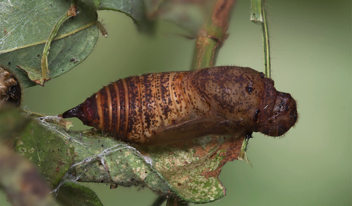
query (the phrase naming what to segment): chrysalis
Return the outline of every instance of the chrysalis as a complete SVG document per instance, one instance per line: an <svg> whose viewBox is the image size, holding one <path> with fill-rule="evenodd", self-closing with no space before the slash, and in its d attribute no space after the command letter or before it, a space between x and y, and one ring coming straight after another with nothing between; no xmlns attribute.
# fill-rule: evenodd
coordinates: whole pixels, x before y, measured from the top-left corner
<svg viewBox="0 0 352 206"><path fill-rule="evenodd" d="M201 69L196 71L174 72L156 73L130 77L113 82L88 98L85 102L62 114L63 118L77 117L85 124L101 130L120 140L137 144L166 144L171 142L180 141L212 134L217 135L233 134L238 133L245 135L258 132L271 136L280 136L287 132L296 122L298 115L295 101L290 94L276 91L273 80L264 77L264 74L248 68L228 66Z"/></svg>

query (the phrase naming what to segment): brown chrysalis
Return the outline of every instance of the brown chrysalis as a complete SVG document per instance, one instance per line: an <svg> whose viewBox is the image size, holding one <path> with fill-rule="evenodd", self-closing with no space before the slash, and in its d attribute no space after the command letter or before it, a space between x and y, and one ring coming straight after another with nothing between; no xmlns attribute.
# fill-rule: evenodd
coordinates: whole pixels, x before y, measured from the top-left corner
<svg viewBox="0 0 352 206"><path fill-rule="evenodd" d="M259 132L271 136L281 136L291 128L296 122L298 115L295 101L290 94L276 91L273 80L264 77L263 73L258 72L250 68L227 66L221 66L192 71L156 73L130 77L113 82L88 98L85 102L62 114L63 118L77 117L85 124L99 129L111 135L120 140L137 144L164 144L172 142L186 140L211 134L218 135L241 133L245 136L254 132Z"/></svg>

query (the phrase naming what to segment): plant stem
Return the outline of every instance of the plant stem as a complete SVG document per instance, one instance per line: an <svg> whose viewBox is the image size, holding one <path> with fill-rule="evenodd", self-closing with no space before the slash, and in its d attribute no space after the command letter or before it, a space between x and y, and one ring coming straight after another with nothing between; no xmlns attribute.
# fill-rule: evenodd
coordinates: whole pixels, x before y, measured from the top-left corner
<svg viewBox="0 0 352 206"><path fill-rule="evenodd" d="M268 25L265 10L265 2L262 2L262 9L261 9L263 17L262 29L263 33L263 38L264 56L265 74L267 78L271 78L271 66L270 51L270 47L269 36Z"/></svg>
<svg viewBox="0 0 352 206"><path fill-rule="evenodd" d="M265 4L265 0L251 0L251 15L250 20L254 22L262 25L262 37L263 41L264 57L264 71L265 75L267 78L271 78L271 67L270 50L269 33L268 29L268 25L266 15Z"/></svg>
<svg viewBox="0 0 352 206"><path fill-rule="evenodd" d="M215 0L212 13L211 14L198 33L198 36L195 47L191 70L196 70L207 67L211 67L215 65L216 60L218 52L220 48L228 36L227 32L229 21L231 15L232 9L235 3L235 0ZM167 202L167 206L175 206L188 205L187 203L181 202L176 198L170 198Z"/></svg>
<svg viewBox="0 0 352 206"><path fill-rule="evenodd" d="M180 201L180 199L176 197L171 197L167 199L167 201L166 206L188 206L188 203L184 201Z"/></svg>
<svg viewBox="0 0 352 206"><path fill-rule="evenodd" d="M165 202L166 198L165 196L158 196L156 200L153 202L152 206L160 206Z"/></svg>
<svg viewBox="0 0 352 206"><path fill-rule="evenodd" d="M250 7L251 7L251 11L250 20L254 22L255 23L259 23L260 25L263 21L263 18L261 10L262 8L261 3L262 5L262 0L251 0Z"/></svg>
<svg viewBox="0 0 352 206"><path fill-rule="evenodd" d="M228 23L235 0L216 0L214 4L213 10L211 14L198 33L193 59L191 70L195 70L200 69L206 67L210 67L215 65L216 58L218 53L219 49L224 42L228 35L227 34Z"/></svg>
<svg viewBox="0 0 352 206"><path fill-rule="evenodd" d="M42 77L40 80L40 85L44 86L44 82L48 81L50 79L49 75L48 60L49 51L51 43L58 32L60 28L63 24L66 21L70 18L74 16L76 16L77 13L76 8L75 1L73 1L70 8L67 13L63 15L60 19L55 25L49 35L48 39L45 43L45 44L41 61Z"/></svg>

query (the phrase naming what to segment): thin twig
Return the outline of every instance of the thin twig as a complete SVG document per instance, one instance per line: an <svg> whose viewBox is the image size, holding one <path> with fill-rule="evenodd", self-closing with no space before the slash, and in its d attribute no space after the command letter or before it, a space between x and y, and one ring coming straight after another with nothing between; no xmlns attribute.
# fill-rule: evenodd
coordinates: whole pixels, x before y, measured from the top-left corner
<svg viewBox="0 0 352 206"><path fill-rule="evenodd" d="M44 82L48 81L50 79L49 72L48 63L48 59L49 51L51 43L58 32L60 28L63 24L66 21L70 18L77 15L76 6L74 2L75 1L73 1L70 8L67 13L63 15L60 19L55 25L50 33L48 38L45 44L41 61L42 77L40 80L40 85L42 85L43 87Z"/></svg>
<svg viewBox="0 0 352 206"><path fill-rule="evenodd" d="M182 200L181 200L177 197L171 197L167 199L167 203L166 206L188 206L188 202L186 202Z"/></svg>
<svg viewBox="0 0 352 206"><path fill-rule="evenodd" d="M271 78L271 67L270 48L269 35L268 24L266 14L265 5L265 1L263 0L262 4L262 8L261 10L263 18L263 22L262 26L263 36L264 56L265 74L267 78Z"/></svg>
<svg viewBox="0 0 352 206"><path fill-rule="evenodd" d="M263 51L264 57L264 71L265 75L267 78L271 78L271 67L270 48L269 35L268 24L266 14L265 4L265 0L251 0L251 13L250 20L254 22L262 25L262 33L263 45L264 53Z"/></svg>
<svg viewBox="0 0 352 206"><path fill-rule="evenodd" d="M156 200L153 202L152 206L160 206L166 201L166 197L164 196L158 196Z"/></svg>

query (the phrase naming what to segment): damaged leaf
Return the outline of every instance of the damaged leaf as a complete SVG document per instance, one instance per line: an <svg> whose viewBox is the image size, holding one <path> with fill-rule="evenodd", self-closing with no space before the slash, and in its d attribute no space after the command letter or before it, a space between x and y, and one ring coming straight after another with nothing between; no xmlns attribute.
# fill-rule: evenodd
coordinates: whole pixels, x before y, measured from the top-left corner
<svg viewBox="0 0 352 206"><path fill-rule="evenodd" d="M181 144L169 146L152 146L134 147L125 143L107 137L101 136L100 132L89 131L81 132L69 132L71 139L78 140L70 142L74 145L76 156L72 168L79 181L88 182L95 182L115 184L123 186L146 186L160 195L177 194L181 199L195 203L204 203L217 200L225 195L225 189L218 178L222 167L227 161L238 159L241 149L243 138L237 137L205 137L198 140Z"/></svg>
<svg viewBox="0 0 352 206"><path fill-rule="evenodd" d="M37 166L39 170L45 178L51 188L56 187L60 182L62 178L66 173L73 161L73 147L69 143L68 136L65 136L64 129L61 129L64 131L53 130L54 127L43 126L38 120L31 120L23 129L21 133L18 135L18 139L15 146L15 150L19 153L27 157L33 164ZM48 122L44 124L49 125Z"/></svg>
<svg viewBox="0 0 352 206"><path fill-rule="evenodd" d="M48 182L51 188L55 188L58 184L67 178L84 182L107 183L113 185L147 187L160 195L168 195L175 194L184 200L195 203L204 203L217 200L225 195L225 189L218 178L222 167L227 161L238 159L241 149L243 138L237 136L227 137L206 137L187 142L172 145L156 146L140 146L136 147L104 136L99 132L92 130L78 132L67 131L62 127L43 121L39 124L37 120L32 120L23 127L17 139L15 150L25 156L37 166Z"/></svg>

